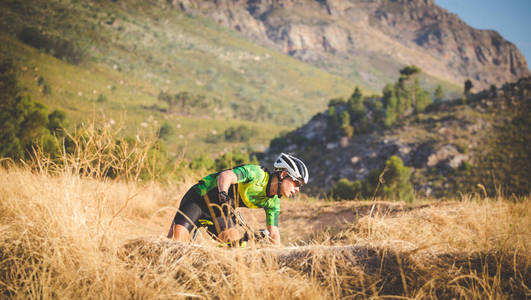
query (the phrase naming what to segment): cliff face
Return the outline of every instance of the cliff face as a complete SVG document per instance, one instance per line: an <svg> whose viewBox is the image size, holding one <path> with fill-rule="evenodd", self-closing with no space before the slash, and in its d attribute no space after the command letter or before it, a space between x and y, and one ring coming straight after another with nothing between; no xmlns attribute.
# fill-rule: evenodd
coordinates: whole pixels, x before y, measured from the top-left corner
<svg viewBox="0 0 531 300"><path fill-rule="evenodd" d="M449 68L454 69L460 74L473 80L483 87L490 84L498 84L514 80L529 74L525 58L513 44L507 41L495 31L487 30L480 30L472 28L462 21L457 15L450 13L434 4L432 0L421 1L397 0L382 6L378 8L372 18L373 24L399 41L405 41L412 42L424 49L430 54L443 60Z"/></svg>
<svg viewBox="0 0 531 300"><path fill-rule="evenodd" d="M405 65L415 64L430 75L461 85L464 80L471 79L476 87L485 88L492 84L499 85L530 74L524 57L517 48L494 31L473 29L453 14L434 4L433 0L250 0L243 1L233 0L204 1L198 0L173 0L172 5L188 13L204 15L227 27L237 30L249 38L339 74L364 82L366 86L379 89L388 81L385 74L393 73Z"/></svg>

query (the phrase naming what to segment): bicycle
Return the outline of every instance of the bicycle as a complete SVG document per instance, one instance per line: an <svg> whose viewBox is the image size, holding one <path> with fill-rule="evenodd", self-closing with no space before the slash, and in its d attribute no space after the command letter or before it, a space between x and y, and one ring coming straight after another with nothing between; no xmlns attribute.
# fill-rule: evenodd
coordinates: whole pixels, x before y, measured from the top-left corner
<svg viewBox="0 0 531 300"><path fill-rule="evenodd" d="M238 247L243 248L247 247L248 242L254 242L259 244L264 245L270 244L270 232L266 229L260 229L257 231L253 230L245 221L243 217L239 211L232 209L231 212L231 217L233 222L245 230L243 237L236 241L228 242L230 243L225 244L230 247ZM215 240L219 241L216 233L217 231L214 222L211 217L197 219L200 226L194 227L192 234L192 241L196 240L198 235L201 228L205 228L208 234Z"/></svg>

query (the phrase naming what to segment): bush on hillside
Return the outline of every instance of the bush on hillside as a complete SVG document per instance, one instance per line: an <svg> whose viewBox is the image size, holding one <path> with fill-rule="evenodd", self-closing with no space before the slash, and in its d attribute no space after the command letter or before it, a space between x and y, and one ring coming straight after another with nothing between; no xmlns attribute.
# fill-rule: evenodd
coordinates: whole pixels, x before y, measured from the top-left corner
<svg viewBox="0 0 531 300"><path fill-rule="evenodd" d="M504 99L499 99L498 103L506 103L504 111L498 111L508 117L506 121L495 125L492 132L486 142L485 150L474 171L476 181L484 185L490 194L494 195L498 192L508 195L531 195L531 102L528 96L531 90L531 78L523 78L516 83L505 86Z"/></svg>
<svg viewBox="0 0 531 300"><path fill-rule="evenodd" d="M214 114L220 111L222 107L222 101L216 98L210 99L203 95L199 94L195 94L185 91L172 95L166 92L161 91L158 96L158 100L167 103L168 107L167 113L176 113L188 115L197 114Z"/></svg>
<svg viewBox="0 0 531 300"><path fill-rule="evenodd" d="M376 191L375 195L388 200L397 200L411 202L414 200L414 193L413 186L411 182L411 169L403 165L403 161L397 156L391 156L385 163L384 168L373 170L365 180L360 180L352 182L347 179L343 178L333 185L330 191L330 196L336 200L347 199L352 199L360 197L366 199L370 199ZM380 184L380 179L382 180Z"/></svg>
<svg viewBox="0 0 531 300"><path fill-rule="evenodd" d="M237 127L230 127L225 130L224 133L225 140L231 142L248 142L251 138L251 137L257 133L256 129L249 127L245 125L241 125Z"/></svg>
<svg viewBox="0 0 531 300"><path fill-rule="evenodd" d="M202 154L193 158L189 165L190 169L197 170L203 170L207 172L218 172L236 167L237 166L245 164L259 164L259 163L255 155L252 155L248 152L244 150L239 151L235 150L234 151L225 153L222 155L215 159L210 158L206 155Z"/></svg>
<svg viewBox="0 0 531 300"><path fill-rule="evenodd" d="M65 112L57 110L49 114L45 105L39 102L33 100L29 94L21 93L17 81L15 67L12 61L7 60L0 63L0 93L2 94L0 105L0 157L8 157L15 160L24 159L30 157L34 148L40 148L45 150L49 155L54 156L57 154L57 142L53 142L53 134L59 133L66 118Z"/></svg>
<svg viewBox="0 0 531 300"><path fill-rule="evenodd" d="M364 191L362 185L364 184L360 181L356 181L352 182L345 178L341 178L336 184L334 184L329 193L332 198L338 200L350 200L358 198L364 196L362 192Z"/></svg>
<svg viewBox="0 0 531 300"><path fill-rule="evenodd" d="M228 152L219 157L215 159L214 166L213 166L215 171L220 171L236 167L237 166L245 164L257 164L259 163L256 156L250 154L246 151L231 151L233 152Z"/></svg>
<svg viewBox="0 0 531 300"><path fill-rule="evenodd" d="M408 202L412 202L414 198L414 190L411 181L411 169L405 166L404 165L402 160L397 156L392 156L385 162L382 187L378 192L379 195L386 199L393 200L400 200Z"/></svg>
<svg viewBox="0 0 531 300"><path fill-rule="evenodd" d="M170 123L168 122L164 122L162 126L159 128L158 132L158 136L159 138L167 141L169 138L175 134L175 130L174 126Z"/></svg>
<svg viewBox="0 0 531 300"><path fill-rule="evenodd" d="M214 160L210 158L203 154L201 154L201 155L194 157L190 163L188 165L190 169L197 170L212 171L214 168Z"/></svg>
<svg viewBox="0 0 531 300"><path fill-rule="evenodd" d="M57 36L48 35L33 27L26 27L20 32L18 36L21 41L38 49L42 49L57 58L62 59L74 64L78 64L82 62L84 58L84 51L76 43L69 41Z"/></svg>
<svg viewBox="0 0 531 300"><path fill-rule="evenodd" d="M341 98L335 98L330 100L328 104L327 117L327 125L326 134L329 140L334 140L340 137L352 137L354 132L357 134L363 134L379 128L389 128L396 124L399 119L423 112L432 103L432 99L429 93L421 88L418 76L421 72L421 69L415 66L408 66L400 70L400 78L393 84L387 84L382 91L383 97L364 97L357 86L347 102ZM347 126L345 120L350 120Z"/></svg>
<svg viewBox="0 0 531 300"><path fill-rule="evenodd" d="M205 142L214 144L224 142L249 142L253 136L257 134L257 130L251 127L244 125L238 126L232 126L224 130L223 134L210 134L205 138Z"/></svg>

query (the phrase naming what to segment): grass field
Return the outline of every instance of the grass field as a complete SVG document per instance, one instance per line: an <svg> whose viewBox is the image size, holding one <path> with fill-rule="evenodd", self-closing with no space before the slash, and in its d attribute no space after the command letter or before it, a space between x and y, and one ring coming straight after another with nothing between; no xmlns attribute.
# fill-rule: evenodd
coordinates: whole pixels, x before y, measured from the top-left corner
<svg viewBox="0 0 531 300"><path fill-rule="evenodd" d="M213 157L235 148L248 147L260 151L279 133L304 123L315 113L323 110L331 97L348 97L354 88L354 83L268 49L249 43L237 34L207 20L189 16L164 6L168 2L55 0L51 1L8 1L0 3L0 59L11 58L16 62L21 88L52 110L58 108L66 110L69 133L95 125L84 152L65 153L55 161L40 157L17 164L0 158L0 299L184 299L209 298L232 299L330 299L345 298L434 299L439 298L480 299L531 298L531 207L529 198L490 198L480 195L463 195L457 199L419 199L411 205L400 201L334 202L301 194L295 199L282 199L280 225L283 246L278 248L252 244L243 250L222 248L203 232L194 244L180 244L164 238L185 191L205 174L185 167L178 168L179 160L205 154ZM87 56L80 64L75 65L22 43L15 37L27 25L79 43ZM138 174L149 166L150 135L165 121L175 126L175 133L166 141L175 166L162 166L174 171L165 178L151 176L159 181L137 181ZM156 99L160 91L187 91L221 99L224 105L221 111L190 114L164 112L165 104ZM248 142L206 142L209 136L222 134L225 129L242 125L257 131ZM242 210L252 228L264 227L264 213L258 210ZM242 106L257 114L261 103L272 117L255 119L240 116ZM132 144L142 149L135 149L115 141L124 136L134 136ZM114 172L130 172L111 180L107 167L113 167ZM51 93L42 93L41 77L51 88Z"/></svg>
<svg viewBox="0 0 531 300"><path fill-rule="evenodd" d="M233 148L250 147L252 151L262 151L275 136L305 122L314 114L324 109L329 99L338 96L348 96L354 88L354 83L311 66L285 55L248 42L244 38L205 19L195 18L160 5L140 2L121 3L65 1L61 0L44 3L37 1L1 3L0 40L0 59L13 59L19 71L19 85L35 99L47 105L50 111L59 108L67 112L67 127L71 130L96 118L122 123L124 135L133 135L140 129L147 127L154 130L166 121L176 128L175 135L167 139L170 153L185 153L188 159L203 154L214 157ZM26 27L36 28L50 36L57 36L75 43L83 50L84 60L76 65L55 57L52 52L34 48L18 40L16 36ZM200 110L191 114L182 112L166 113L167 105L156 98L162 90L172 94L184 91L221 101L221 108L216 110ZM214 133L221 134L226 128L244 125L257 130L248 142L210 144L204 141ZM50 87L51 93L45 94L40 79Z"/></svg>
<svg viewBox="0 0 531 300"><path fill-rule="evenodd" d="M244 249L223 249L202 234L195 244L179 244L164 237L183 193L201 175L189 173L182 181L169 184L124 182L84 178L66 171L52 175L19 167L0 168L0 294L2 298L27 299L90 299L129 298L135 299L216 298L299 299L354 298L421 299L434 298L487 299L522 299L530 297L531 260L530 199L483 198L478 195L433 202L428 199L409 206L401 202L331 202L304 196L282 202L280 225L283 248L251 247ZM263 225L263 212L247 209L243 214L255 229Z"/></svg>
<svg viewBox="0 0 531 300"><path fill-rule="evenodd" d="M0 24L3 33L1 54L14 56L17 62L29 64L29 72L37 68L33 75L42 75L56 91L52 97L59 102L67 102L72 106L72 98L66 92L76 95L83 93L75 100L90 101L102 93L106 94L111 103L122 105L129 109L140 104L150 105L154 103L159 92L166 91L173 93L188 91L220 99L228 106L232 104L245 105L257 110L262 103L272 115L268 120L288 125L302 124L317 112L324 109L329 98L348 95L355 88L352 81L333 75L275 51L250 43L236 33L226 29L209 20L192 17L158 3L133 2L116 4L112 3L65 1L46 2L1 3L3 20ZM76 43L83 49L84 60L76 67L50 59L51 55L37 55L14 38L26 27L40 28L52 36L58 36ZM31 81L26 78L24 86L31 86ZM86 108L75 105L82 113Z"/></svg>

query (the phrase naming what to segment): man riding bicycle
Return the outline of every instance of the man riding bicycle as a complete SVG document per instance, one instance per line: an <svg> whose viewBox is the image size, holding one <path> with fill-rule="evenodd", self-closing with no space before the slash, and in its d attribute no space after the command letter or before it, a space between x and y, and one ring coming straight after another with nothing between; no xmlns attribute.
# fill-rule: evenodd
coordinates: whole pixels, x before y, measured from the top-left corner
<svg viewBox="0 0 531 300"><path fill-rule="evenodd" d="M287 154L282 153L274 163L275 170L271 173L266 169L257 165L244 165L206 176L188 190L181 201L180 205L169 230L168 237L178 241L188 241L190 237L190 232L195 226L199 226L198 220L202 217L210 217L214 221L219 239L224 242L233 242L239 240L239 233L231 217L233 211L236 207L263 208L266 214L266 225L270 235L270 241L275 245L280 245L280 234L278 228L278 220L280 209L280 200L282 196L289 197L293 196L303 184L307 184L309 176L307 168L301 160Z"/></svg>

